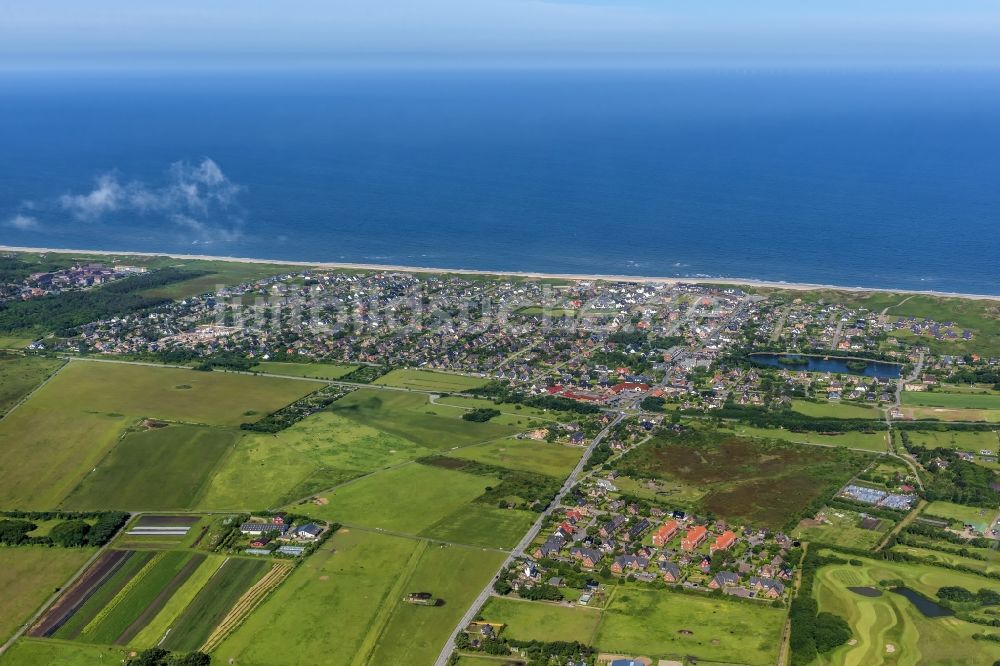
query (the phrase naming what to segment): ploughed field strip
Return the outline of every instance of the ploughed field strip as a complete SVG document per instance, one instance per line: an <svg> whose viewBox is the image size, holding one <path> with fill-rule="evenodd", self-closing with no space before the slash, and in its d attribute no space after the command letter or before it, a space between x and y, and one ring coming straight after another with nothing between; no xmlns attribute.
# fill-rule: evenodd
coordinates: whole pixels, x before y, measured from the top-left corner
<svg viewBox="0 0 1000 666"><path fill-rule="evenodd" d="M125 533L130 536L167 536L182 537L187 535L193 525L201 519L197 516L143 516Z"/></svg>

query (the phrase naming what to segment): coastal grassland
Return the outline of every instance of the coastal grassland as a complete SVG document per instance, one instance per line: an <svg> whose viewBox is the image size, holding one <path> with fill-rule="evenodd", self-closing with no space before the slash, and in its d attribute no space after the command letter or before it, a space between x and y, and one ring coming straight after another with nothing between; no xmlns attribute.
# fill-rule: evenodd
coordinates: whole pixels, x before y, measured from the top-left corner
<svg viewBox="0 0 1000 666"><path fill-rule="evenodd" d="M408 604L401 598L388 600L394 606L378 639L369 663L379 664L431 664L448 640L452 629L482 588L493 576L503 561L503 554L475 549L430 544L423 552L415 568L403 587L403 595L411 591L428 591L441 600L441 605L431 607ZM373 641L370 633L367 643Z"/></svg>
<svg viewBox="0 0 1000 666"><path fill-rule="evenodd" d="M799 413L818 418L844 418L879 419L882 415L880 411L874 407L866 405L854 404L843 402L815 402L807 400L797 399L792 401L792 409Z"/></svg>
<svg viewBox="0 0 1000 666"><path fill-rule="evenodd" d="M77 638L81 633L101 612L137 575L152 559L157 554L151 551L137 551L130 554L121 566L95 590L86 600L53 635L55 638L71 640Z"/></svg>
<svg viewBox="0 0 1000 666"><path fill-rule="evenodd" d="M95 551L89 548L73 549L37 547L26 546L0 548L0 589L4 590L0 598L0 645L4 642L59 588L77 571L82 567Z"/></svg>
<svg viewBox="0 0 1000 666"><path fill-rule="evenodd" d="M902 401L905 406L938 407L953 409L993 410L1000 409L1000 395L967 393L952 393L936 391L930 392L913 392L907 391L902 394Z"/></svg>
<svg viewBox="0 0 1000 666"><path fill-rule="evenodd" d="M70 495L62 504L66 508L90 510L126 507L131 510L155 510L188 508L221 457L234 446L239 436L239 431L231 429L177 424L141 430L130 431Z"/></svg>
<svg viewBox="0 0 1000 666"><path fill-rule="evenodd" d="M470 503L484 492L487 487L499 483L495 477L472 475L435 466L412 463L375 473L343 486L324 496L330 503L308 508L311 515L341 523L417 534Z"/></svg>
<svg viewBox="0 0 1000 666"><path fill-rule="evenodd" d="M487 379L453 373L414 369L395 369L375 380L374 384L412 389L423 391L461 392L485 386Z"/></svg>
<svg viewBox="0 0 1000 666"><path fill-rule="evenodd" d="M286 429L274 434L248 432L243 435L230 455L225 458L198 503L201 508L232 509L249 506L273 506L318 492L369 472L406 462L430 454L430 450L402 437L346 417L337 412L322 411L312 415Z"/></svg>
<svg viewBox="0 0 1000 666"><path fill-rule="evenodd" d="M121 363L75 361L69 364L38 393L57 407L84 412L111 412L176 421L214 425L237 426L246 421L253 421L294 401L319 388L323 384L287 379L243 375Z"/></svg>
<svg viewBox="0 0 1000 666"><path fill-rule="evenodd" d="M583 452L583 448L527 439L521 440L511 438L474 445L460 449L450 454L452 456L518 470L541 473L564 479L577 464Z"/></svg>
<svg viewBox="0 0 1000 666"><path fill-rule="evenodd" d="M708 491L694 508L723 518L744 520L751 524L781 529L797 524L806 508L821 497L832 495L840 486L871 461L869 455L837 447L821 447L792 444L775 439L762 439L736 436L731 431L696 426L682 432L658 435L624 455L618 466L622 474L637 479L664 479Z"/></svg>
<svg viewBox="0 0 1000 666"><path fill-rule="evenodd" d="M905 406L901 408L905 417L918 420L927 419L942 421L957 421L961 422L972 421L979 421L991 423L1000 423L1000 410L993 410L933 407L919 407Z"/></svg>
<svg viewBox="0 0 1000 666"><path fill-rule="evenodd" d="M65 363L60 359L32 356L24 356L0 351L0 415L4 414L57 370Z"/></svg>
<svg viewBox="0 0 1000 666"><path fill-rule="evenodd" d="M269 264L245 262L229 262L221 260L189 260L171 259L165 264L182 269L203 272L205 273L193 278L143 292L144 295L177 300L193 296L216 291L220 286L231 286L246 282L259 280L291 271L302 270L302 267L294 267L277 264Z"/></svg>
<svg viewBox="0 0 1000 666"><path fill-rule="evenodd" d="M982 450L997 452L1000 445L1000 435L995 431L977 431L935 430L921 431L913 430L907 432L908 439L915 444L929 448L952 448L977 453Z"/></svg>
<svg viewBox="0 0 1000 666"><path fill-rule="evenodd" d="M104 646L98 646L41 639L21 638L8 651L0 655L0 666L37 666L41 664L48 666L90 666L120 663L125 655L123 649Z"/></svg>
<svg viewBox="0 0 1000 666"><path fill-rule="evenodd" d="M826 519L825 523L817 524L811 519L804 519L792 533L793 538L811 542L856 549L870 549L878 544L895 523L889 519L881 518L877 529L865 529L859 526L861 518L858 512L836 508L827 507L822 510Z"/></svg>
<svg viewBox="0 0 1000 666"><path fill-rule="evenodd" d="M885 432L881 431L872 432L850 431L840 433L800 432L795 432L781 428L762 428L740 424L735 426L735 430L738 434L753 437L778 439L794 443L830 446L837 446L852 449L860 449L875 452L883 452L887 450L887 441Z"/></svg>
<svg viewBox="0 0 1000 666"><path fill-rule="evenodd" d="M1000 633L994 629L966 622L953 617L930 618L923 615L912 602L898 594L882 589L879 596L871 597L861 596L847 588L853 586L884 588L880 581L895 581L892 586L901 583L929 599L934 599L940 587L957 585L973 590L994 586L989 579L970 574L922 564L903 563L857 558L863 565L832 564L821 567L816 573L813 592L821 611L833 612L845 618L851 626L856 645L845 645L821 657L818 663L857 666L905 663L966 664L987 666L1000 657L1000 644L987 641L973 641L971 635L977 633Z"/></svg>
<svg viewBox="0 0 1000 666"><path fill-rule="evenodd" d="M518 640L563 641L578 641L590 644L601 620L601 611L593 608L575 606L571 607L549 603L528 601L509 597L493 597L486 605L481 613L485 621L506 624L502 636Z"/></svg>
<svg viewBox="0 0 1000 666"><path fill-rule="evenodd" d="M930 503L923 510L921 515L951 519L953 527L960 529L964 524L971 524L978 530L983 531L992 524L1000 511L997 507L990 508L961 505L939 500Z"/></svg>
<svg viewBox="0 0 1000 666"><path fill-rule="evenodd" d="M626 476L620 476L614 480L614 484L621 493L656 502L663 502L685 507L695 506L697 502L707 494L708 490L684 483L672 481L660 478L639 480Z"/></svg>
<svg viewBox="0 0 1000 666"><path fill-rule="evenodd" d="M195 556L200 561L205 556L183 551L166 551L149 564L141 577L137 577L102 609L97 617L88 624L78 638L85 642L104 644L123 643L141 628L132 624L140 621L143 625L149 620L141 617L150 605L166 590L170 593L169 586L181 576L186 577L193 569L188 568L189 563Z"/></svg>
<svg viewBox="0 0 1000 666"><path fill-rule="evenodd" d="M141 648L148 648L156 645L160 642L179 616L225 561L225 556L212 554L205 557L190 576L177 589L151 621L136 634L129 644Z"/></svg>
<svg viewBox="0 0 1000 666"><path fill-rule="evenodd" d="M337 380L355 370L360 366L354 365L315 362L317 363L304 363L261 361L251 368L251 372L257 372L295 377L311 378L329 380Z"/></svg>
<svg viewBox="0 0 1000 666"><path fill-rule="evenodd" d="M231 557L213 574L178 617L161 646L172 651L187 652L197 650L238 599L263 576L272 564L264 560Z"/></svg>
<svg viewBox="0 0 1000 666"><path fill-rule="evenodd" d="M593 643L603 651L618 653L651 655L680 659L690 654L704 660L755 665L772 664L776 662L781 633L785 620L785 610L764 604L748 604L708 595L683 595L674 592L623 586L615 591L604 614Z"/></svg>
<svg viewBox="0 0 1000 666"><path fill-rule="evenodd" d="M391 607L403 595L412 590L402 588L402 583L419 560L417 540L346 528L337 532L313 555L303 562L261 606L214 651L213 661L222 664L234 662L246 666L278 666L308 663L351 664L358 655L380 612ZM399 640L414 641L414 636L402 636ZM459 572L451 571L459 579Z"/></svg>
<svg viewBox="0 0 1000 666"><path fill-rule="evenodd" d="M461 507L420 532L420 536L446 541L499 549L511 549L517 544L538 518L538 514L530 511L497 508L493 506L476 503L472 503Z"/></svg>
<svg viewBox="0 0 1000 666"><path fill-rule="evenodd" d="M462 420L459 409L445 415L435 412L426 394L365 388L352 392L330 405L329 411L355 421L404 438L429 449L440 451L505 437L516 434L518 428L490 422L479 423Z"/></svg>

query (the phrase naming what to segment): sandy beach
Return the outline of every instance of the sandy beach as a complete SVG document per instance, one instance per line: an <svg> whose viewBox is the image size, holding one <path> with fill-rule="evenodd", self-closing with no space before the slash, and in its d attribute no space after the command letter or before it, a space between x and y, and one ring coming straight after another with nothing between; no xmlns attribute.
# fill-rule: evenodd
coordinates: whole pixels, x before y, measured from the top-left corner
<svg viewBox="0 0 1000 666"><path fill-rule="evenodd" d="M493 276L506 276L536 279L557 279L577 281L641 282L663 284L687 283L692 284L721 284L800 291L825 290L834 290L857 293L893 293L909 295L922 295L980 300L1000 301L1000 295L959 293L928 290L891 289L874 287L852 287L827 284L796 283L760 280L734 277L666 277L600 274L576 274L514 271L496 271L364 263L291 261L287 260L159 252L115 251L68 248L25 247L0 245L0 251L11 252L50 253L116 257L165 257L183 260L221 261L238 263L267 264L322 269L344 269L353 270Z"/></svg>

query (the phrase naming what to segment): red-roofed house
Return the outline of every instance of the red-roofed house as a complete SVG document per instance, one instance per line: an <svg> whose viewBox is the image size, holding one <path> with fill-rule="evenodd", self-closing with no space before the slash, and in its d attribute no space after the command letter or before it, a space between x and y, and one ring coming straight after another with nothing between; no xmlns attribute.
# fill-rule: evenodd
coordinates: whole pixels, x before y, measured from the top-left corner
<svg viewBox="0 0 1000 666"><path fill-rule="evenodd" d="M715 542L710 547L710 553L713 554L718 551L730 548L736 541L736 534L730 530L727 530L716 538Z"/></svg>
<svg viewBox="0 0 1000 666"><path fill-rule="evenodd" d="M708 533L706 528L704 526L698 525L689 530L681 542L682 549L690 552L696 549L706 538Z"/></svg>
<svg viewBox="0 0 1000 666"><path fill-rule="evenodd" d="M649 385L645 383L631 382L622 382L615 385L610 388L611 392L618 394L628 391L629 392L644 392L649 389Z"/></svg>
<svg viewBox="0 0 1000 666"><path fill-rule="evenodd" d="M664 547L675 535L679 528L678 522L674 520L669 521L669 522L662 524L652 537L653 544L658 547Z"/></svg>

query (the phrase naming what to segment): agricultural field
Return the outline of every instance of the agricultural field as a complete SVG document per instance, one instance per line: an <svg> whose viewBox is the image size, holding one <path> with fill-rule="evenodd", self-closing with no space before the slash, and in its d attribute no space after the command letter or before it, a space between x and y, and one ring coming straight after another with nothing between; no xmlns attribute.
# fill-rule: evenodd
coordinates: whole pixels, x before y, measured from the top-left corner
<svg viewBox="0 0 1000 666"><path fill-rule="evenodd" d="M0 666L37 666L41 664L48 666L93 666L101 664L120 664L126 653L120 648L22 638L15 643L8 651L0 655Z"/></svg>
<svg viewBox="0 0 1000 666"><path fill-rule="evenodd" d="M956 504L945 501L934 501L927 505L921 515L932 517L946 518L951 520L953 528L960 529L966 524L970 524L980 531L985 531L994 521L1000 513L1000 508L983 508Z"/></svg>
<svg viewBox="0 0 1000 666"><path fill-rule="evenodd" d="M413 369L398 369L389 372L376 380L373 384L411 389L422 391L461 392L485 386L487 379L452 373Z"/></svg>
<svg viewBox="0 0 1000 666"><path fill-rule="evenodd" d="M521 440L510 438L466 447L453 452L451 456L519 470L541 473L560 478L565 478L578 462L583 452L583 448L527 439Z"/></svg>
<svg viewBox="0 0 1000 666"><path fill-rule="evenodd" d="M483 493L488 486L498 483L497 479L486 476L471 475L434 466L412 463L373 474L341 487L324 496L328 503L308 509L313 516L348 524L398 531L416 535L466 506Z"/></svg>
<svg viewBox="0 0 1000 666"><path fill-rule="evenodd" d="M218 462L235 444L240 435L238 430L200 426L163 424L159 427L130 431L70 495L63 503L64 508L90 510L126 507L131 510L156 510L189 508Z"/></svg>
<svg viewBox="0 0 1000 666"><path fill-rule="evenodd" d="M329 380L337 380L357 369L359 365L353 365L326 363L302 363L261 361L251 368L251 372L257 372L295 377L309 378Z"/></svg>
<svg viewBox="0 0 1000 666"><path fill-rule="evenodd" d="M791 523L797 524L804 509L816 498L831 494L870 461L869 455L837 447L821 447L796 445L773 439L760 439L736 436L727 430L693 429L678 435L660 435L639 446L624 456L618 466L622 474L638 480L662 479L708 492L694 507L726 519L737 519L774 529L783 529Z"/></svg>
<svg viewBox="0 0 1000 666"><path fill-rule="evenodd" d="M952 409L995 410L1000 410L1000 395L990 393L982 394L955 392L951 393L938 391L912 392L908 391L903 393L902 398L903 405L922 407L938 407Z"/></svg>
<svg viewBox="0 0 1000 666"><path fill-rule="evenodd" d="M813 519L804 519L792 534L793 538L840 547L868 550L876 546L894 525L893 521L881 518L876 529L867 529L860 526L861 516L855 511L827 507L821 512L825 518L821 523Z"/></svg>
<svg viewBox="0 0 1000 666"><path fill-rule="evenodd" d="M910 664L927 663L980 665L987 666L1000 658L1000 643L972 640L972 635L978 633L999 633L994 629L970 623L951 617L926 617L908 598L884 588L880 581L898 581L927 598L934 599L939 589L945 586L960 586L973 590L992 586L990 579L928 565L899 563L877 560L861 559L862 566L839 564L823 566L816 574L814 588L820 611L833 612L846 618L851 627L855 644L845 645L821 657L819 663L855 666L904 663ZM878 591L878 596L864 596L852 591L848 587L869 587Z"/></svg>
<svg viewBox="0 0 1000 666"><path fill-rule="evenodd" d="M705 595L684 594L639 588L621 587L616 590L604 614L593 643L603 651L680 659L690 654L704 660L755 665L770 665L776 662L786 611L763 604L747 604Z"/></svg>
<svg viewBox="0 0 1000 666"><path fill-rule="evenodd" d="M881 411L874 407L865 405L854 404L847 402L816 402L805 400L797 399L792 401L792 409L799 413L818 418L845 418L878 419L882 417Z"/></svg>
<svg viewBox="0 0 1000 666"><path fill-rule="evenodd" d="M509 550L517 544L538 518L538 514L530 511L497 508L490 505L474 503L463 506L441 519L436 523L421 531L419 535L429 538L477 546Z"/></svg>
<svg viewBox="0 0 1000 666"><path fill-rule="evenodd" d="M751 437L770 438L779 439L794 443L830 446L834 446L878 452L883 452L887 450L886 432L878 431L870 433L855 431L828 434L816 432L795 432L779 428L761 428L740 424L735 426L735 430L738 434Z"/></svg>
<svg viewBox="0 0 1000 666"><path fill-rule="evenodd" d="M204 560L176 590L172 596L163 604L160 610L130 641L130 645L145 649L158 645L177 620L181 614L225 562L225 557L218 555L208 555Z"/></svg>
<svg viewBox="0 0 1000 666"><path fill-rule="evenodd" d="M61 367L65 361L58 359L33 356L23 356L0 351L0 416L6 413L47 378Z"/></svg>
<svg viewBox="0 0 1000 666"><path fill-rule="evenodd" d="M28 509L55 507L77 487L115 445L127 427L145 417L226 426L234 426L282 407L314 389L318 384L303 381L113 363L75 361L66 366L16 410L0 422L0 452L5 460L4 484L0 487L0 507Z"/></svg>
<svg viewBox="0 0 1000 666"><path fill-rule="evenodd" d="M366 638L380 620L379 616L393 597L400 598L408 592L404 583L420 562L419 541L346 528L339 531L311 557L296 568L280 587L221 644L214 654L214 661L223 665L231 660L243 666L276 666L309 663L351 664L366 644L374 644Z"/></svg>
<svg viewBox="0 0 1000 666"><path fill-rule="evenodd" d="M508 638L520 640L567 641L579 641L593 644L593 637L602 621L601 610L578 606L570 607L557 604L527 601L508 597L493 597L486 605L481 613L485 621L506 624L502 635Z"/></svg>
<svg viewBox="0 0 1000 666"><path fill-rule="evenodd" d="M987 431L981 432L971 431L967 432L951 430L939 431L917 431L907 431L907 436L912 443L929 448L952 448L972 452L977 454L984 449L996 453L1000 448L1000 438L996 431Z"/></svg>
<svg viewBox="0 0 1000 666"><path fill-rule="evenodd" d="M0 598L0 644L6 641L50 596L76 573L94 553L94 548L71 549L21 546L23 547L0 547L0 589L4 590Z"/></svg>
<svg viewBox="0 0 1000 666"><path fill-rule="evenodd" d="M433 452L399 435L388 433L376 427L347 418L338 412L323 411L312 415L284 430L274 434L248 432L243 435L232 452L223 460L198 503L200 508L229 509L251 506L274 506L324 490L369 472L406 462Z"/></svg>
<svg viewBox="0 0 1000 666"><path fill-rule="evenodd" d="M925 407L903 406L901 410L905 417L912 419L931 419L941 421L978 422L1000 423L1000 410L969 409L936 407Z"/></svg>
<svg viewBox="0 0 1000 666"><path fill-rule="evenodd" d="M490 422L482 423L469 422L462 419L460 410L448 410L447 414L436 411L425 394L389 390L361 389L348 394L328 407L329 411L358 422L410 440L418 445L437 451L444 451L471 444L498 439L516 434L519 428Z"/></svg>

